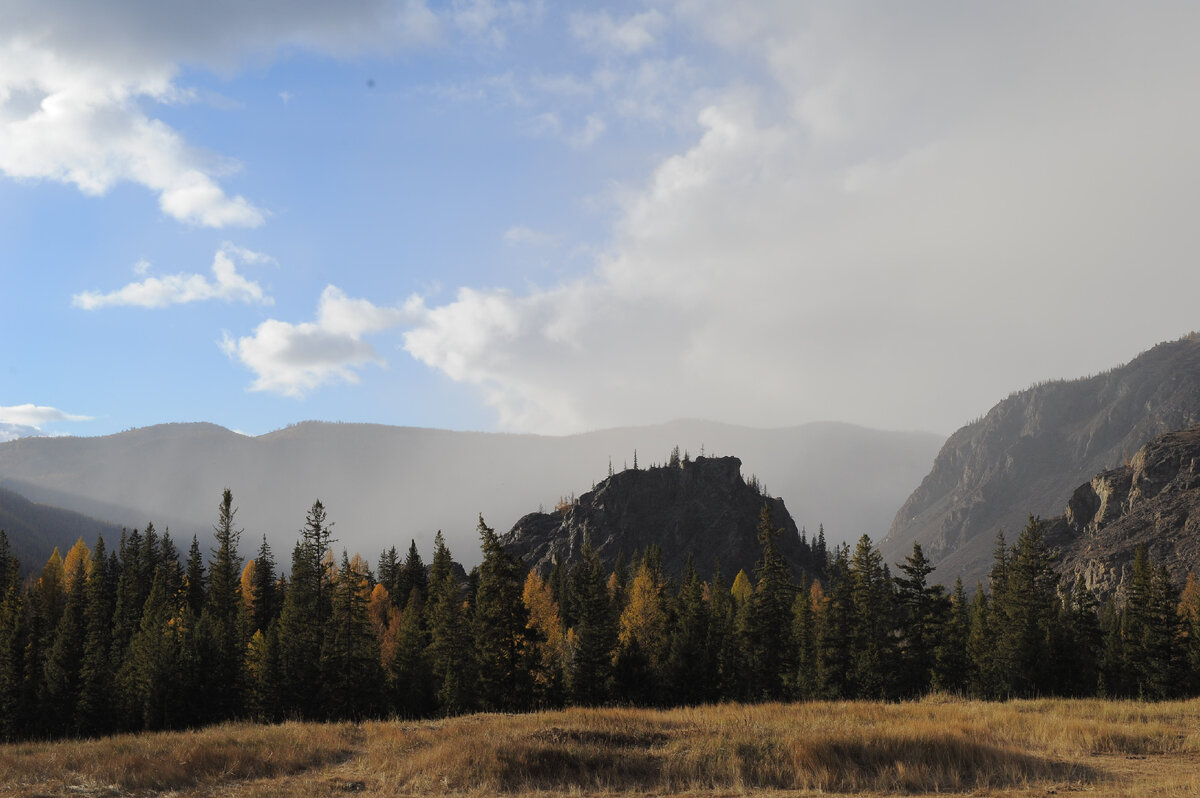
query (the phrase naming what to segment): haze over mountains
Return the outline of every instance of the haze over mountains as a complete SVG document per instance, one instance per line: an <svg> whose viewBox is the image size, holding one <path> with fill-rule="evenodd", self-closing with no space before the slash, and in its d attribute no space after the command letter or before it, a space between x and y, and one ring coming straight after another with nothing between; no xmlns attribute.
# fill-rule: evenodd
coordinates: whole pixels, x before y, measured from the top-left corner
<svg viewBox="0 0 1200 798"><path fill-rule="evenodd" d="M934 576L946 582L961 574L970 584L990 569L996 532L1003 528L1014 541L1030 514L1047 517L1061 514L1075 489L1100 472L1120 466L1153 437L1200 423L1200 335L1194 334L1158 345L1124 365L1090 378L1045 383L1013 394L996 405L985 416L955 432L941 448L932 469L899 510L881 549L887 561L894 561L910 551L915 540L938 567Z"/></svg>
<svg viewBox="0 0 1200 798"><path fill-rule="evenodd" d="M681 421L654 426L616 429L563 437L465 432L356 424L304 423L257 437L247 437L211 424L172 424L132 430L99 438L27 438L0 444L0 485L25 497L120 525L169 527L176 540L210 535L222 489L232 488L246 555L264 533L285 563L310 505L318 497L327 505L338 548L359 552L372 561L382 548L415 539L422 552L430 552L434 533L441 528L456 558L469 566L478 560L477 516L482 513L490 526L503 531L532 510L553 507L561 497L584 493L613 470L633 465L635 448L641 467L666 461L675 444L693 455L738 455L746 478L756 475L771 494L783 497L797 525L814 532L823 522L830 544L866 533L881 538L895 509L928 468L942 439L930 433L877 431L834 422L765 430L698 421Z"/></svg>

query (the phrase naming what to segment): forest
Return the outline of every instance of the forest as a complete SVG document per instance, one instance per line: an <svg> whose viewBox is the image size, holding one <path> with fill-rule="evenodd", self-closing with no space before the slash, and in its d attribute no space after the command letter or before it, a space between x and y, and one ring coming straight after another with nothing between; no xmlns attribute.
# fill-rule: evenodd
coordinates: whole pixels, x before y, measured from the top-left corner
<svg viewBox="0 0 1200 798"><path fill-rule="evenodd" d="M778 535L764 509L758 526L761 557L753 573L701 575L688 566L679 581L667 579L654 546L606 568L586 543L579 562L541 575L506 553L497 534L480 518L481 563L465 576L438 533L428 567L413 542L403 556L393 547L381 554L373 570L361 556L334 555L333 524L320 500L309 508L285 577L264 537L253 558L243 561L232 493L226 489L218 506L214 547L205 557L195 537L186 556L152 525L88 547L82 540L26 579L0 531L0 735L10 741L193 727L228 720L419 718L482 711L514 712L571 705L674 706L710 703L864 698L890 701L939 692L989 699L1040 696L1091 696L1163 699L1200 693L1200 587L1191 575L1182 590L1140 549L1123 595L1100 600L1079 581L1063 585L1037 519L1032 518L1013 545L999 533L989 581L968 595L960 579L950 591L929 580L933 569L918 544L894 572L865 534L855 546L812 546L812 567L797 582L777 549Z"/></svg>

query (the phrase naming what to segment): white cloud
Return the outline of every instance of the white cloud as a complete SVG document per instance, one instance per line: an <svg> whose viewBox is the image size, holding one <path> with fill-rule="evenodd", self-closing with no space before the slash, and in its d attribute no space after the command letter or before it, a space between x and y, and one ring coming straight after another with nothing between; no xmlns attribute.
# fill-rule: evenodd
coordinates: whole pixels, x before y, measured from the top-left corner
<svg viewBox="0 0 1200 798"><path fill-rule="evenodd" d="M687 416L711 417L766 426L832 418L874 425L951 430L1011 391L1036 380L1098 371L1194 328L1200 273L1193 264L1200 237L1188 213L1200 175L1200 109L1191 99L1200 88L1200 53L1189 36L1200 23L1200 6L1181 4L1146 10L1112 2L1066 7L1040 3L881 8L873 5L764 2L737 20L718 2L687 0L675 8L697 33L767 77L726 87L698 116L701 133L686 151L665 158L623 205L608 249L588 276L520 293L463 289L447 304L422 308L403 345L413 357L481 391L507 430L566 431Z"/></svg>
<svg viewBox="0 0 1200 798"><path fill-rule="evenodd" d="M0 32L0 173L21 180L49 180L70 184L87 194L100 196L122 181L140 184L157 194L161 211L181 222L208 227L259 226L266 213L241 195L229 195L218 179L237 169L234 161L205 156L149 111L156 105L190 101L192 92L175 84L182 63L228 70L244 57L288 46L342 54L430 42L440 34L436 18L420 0L357 0L336 4L274 1L250 3L220 2L173 8L168 14L153 0L127 0L101 4L86 2L46 3L35 0L11 0L5 4Z"/></svg>
<svg viewBox="0 0 1200 798"><path fill-rule="evenodd" d="M349 298L337 287L330 285L324 289L319 300L315 321L296 324L270 319L261 323L251 336L235 338L227 333L219 344L227 356L241 363L257 375L249 390L271 392L298 398L323 385L335 382L358 383L357 369L369 364L383 364L384 360L363 336L393 328L414 318L417 300L395 307L380 307L366 300Z"/></svg>
<svg viewBox="0 0 1200 798"><path fill-rule="evenodd" d="M46 435L45 426L65 422L79 422L93 420L90 416L67 413L53 407L28 404L9 406L0 406L0 442L26 437L34 437Z"/></svg>
<svg viewBox="0 0 1200 798"><path fill-rule="evenodd" d="M583 127L570 137L569 141L572 146L578 148L587 148L596 142L603 134L606 129L606 124L600 116L590 113L585 119Z"/></svg>
<svg viewBox="0 0 1200 798"><path fill-rule="evenodd" d="M272 305L273 301L257 282L248 279L237 271L237 261L247 264L258 264L274 262L269 256L226 243L216 252L211 268L213 279L195 273L181 273L160 277L151 276L108 293L86 291L72 296L72 304L87 311L105 307L130 306L149 308L160 308L172 305L212 300L265 305ZM142 277L149 272L150 264L140 260L134 267L134 273Z"/></svg>
<svg viewBox="0 0 1200 798"><path fill-rule="evenodd" d="M507 230L503 237L506 242L513 245L526 245L536 247L543 247L556 244L561 240L560 236L537 230L519 224Z"/></svg>
<svg viewBox="0 0 1200 798"><path fill-rule="evenodd" d="M596 52L629 55L636 54L653 46L659 32L666 27L667 19L657 10L649 10L620 21L614 20L608 12L572 14L569 27L572 36L587 48Z"/></svg>

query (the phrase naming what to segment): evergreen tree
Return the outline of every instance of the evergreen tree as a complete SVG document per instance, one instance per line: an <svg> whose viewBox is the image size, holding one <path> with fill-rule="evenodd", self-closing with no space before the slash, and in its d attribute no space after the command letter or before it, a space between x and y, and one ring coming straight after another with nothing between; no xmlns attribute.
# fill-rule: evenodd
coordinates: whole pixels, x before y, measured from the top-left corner
<svg viewBox="0 0 1200 798"><path fill-rule="evenodd" d="M895 579L898 620L902 635L900 642L900 657L899 692L903 695L921 695L929 689L933 679L938 643L941 638L949 605L939 586L930 586L927 581L934 568L925 556L919 543L913 542L913 553L897 566L901 574Z"/></svg>
<svg viewBox="0 0 1200 798"><path fill-rule="evenodd" d="M39 709L46 721L45 729L53 736L59 736L73 731L74 710L80 696L80 673L86 637L85 619L87 588L87 577L90 553L80 540L70 551L65 561L70 567L64 578L67 589L66 601L49 650L44 670L43 692L39 702Z"/></svg>
<svg viewBox="0 0 1200 798"><path fill-rule="evenodd" d="M388 591L390 600L399 607L407 598L398 594L402 587L400 583L400 562L398 553L395 547L391 546L380 554L377 566L377 578L379 583L385 586Z"/></svg>
<svg viewBox="0 0 1200 798"><path fill-rule="evenodd" d="M470 708L472 701L470 688L472 684L470 650L471 642L462 587L453 570L451 556L439 530L435 538L435 549L431 567L430 591L427 612L429 635L427 654L439 709L443 715L457 714Z"/></svg>
<svg viewBox="0 0 1200 798"><path fill-rule="evenodd" d="M330 613L330 592L328 560L327 556L332 539L332 527L323 504L317 499L306 515L300 538L293 550L290 583L285 593L279 619L279 648L280 700L284 715L311 718L319 716L320 710L317 701L321 687L320 657L323 650L326 622Z"/></svg>
<svg viewBox="0 0 1200 798"><path fill-rule="evenodd" d="M852 669L854 665L854 627L855 613L848 547L844 545L837 548L827 572L830 585L819 618L818 628L819 670L821 687L824 697L832 699L854 697L854 689Z"/></svg>
<svg viewBox="0 0 1200 798"><path fill-rule="evenodd" d="M791 644L792 612L795 596L789 569L778 548L778 539L783 531L772 522L769 505L764 503L761 509L758 527L758 538L763 553L756 569L757 585L748 602L746 645L750 697L757 699L782 700L787 694L786 684L795 672L794 648Z"/></svg>
<svg viewBox="0 0 1200 798"><path fill-rule="evenodd" d="M397 611L394 654L391 658L389 672L395 709L400 716L408 718L418 718L430 715L436 707L432 675L426 652L426 632L421 594L414 587L403 611Z"/></svg>
<svg viewBox="0 0 1200 798"><path fill-rule="evenodd" d="M533 688L530 668L537 660L536 641L529 630L529 614L522 597L525 578L525 566L503 549L494 530L486 525L481 515L478 524L483 556L475 596L473 626L478 697L483 709L514 711L531 706Z"/></svg>
<svg viewBox="0 0 1200 798"><path fill-rule="evenodd" d="M863 535L858 542L850 568L852 614L853 618L851 630L853 651L851 664L854 695L874 699L891 696L894 663L893 608L892 582L878 550L867 535Z"/></svg>
<svg viewBox="0 0 1200 798"><path fill-rule="evenodd" d="M406 604L415 589L423 604L425 602L429 588L428 578L425 565L417 549L414 539L410 539L410 545L404 561L398 572L398 582L400 590L404 591L403 595L400 600L402 604Z"/></svg>
<svg viewBox="0 0 1200 798"><path fill-rule="evenodd" d="M9 742L20 739L28 733L27 712L28 707L25 690L25 657L27 634L25 604L14 574L10 573L4 598L0 605L0 739Z"/></svg>
<svg viewBox="0 0 1200 798"><path fill-rule="evenodd" d="M262 629L256 629L247 645L245 665L246 681L246 703L250 716L261 722L269 722L279 719L279 666L278 623L271 623L265 633Z"/></svg>
<svg viewBox="0 0 1200 798"><path fill-rule="evenodd" d="M971 606L966 596L961 577L955 579L954 589L950 599L945 623L935 648L935 662L931 680L932 689L958 694L966 693L971 681L971 661L968 655L968 644L971 628Z"/></svg>
<svg viewBox="0 0 1200 798"><path fill-rule="evenodd" d="M110 695L112 691L113 674L110 657L111 635L111 621L114 608L115 588L103 538L99 535L94 549L91 573L87 581L86 607L84 615L85 639L80 670L80 691L76 714L76 726L81 735L90 736L102 734L110 730L111 722Z"/></svg>
<svg viewBox="0 0 1200 798"><path fill-rule="evenodd" d="M814 586L819 592L819 584L814 584L804 575L794 602L792 612L792 639L796 654L796 669L791 685L793 697L802 700L810 700L816 698L820 693L819 672L819 658L816 614L814 610Z"/></svg>
<svg viewBox="0 0 1200 798"><path fill-rule="evenodd" d="M717 563L708 592L708 650L714 674L708 690L708 698L713 700L733 696L742 680L741 673L742 658L735 629L735 604L731 589L724 581L719 563Z"/></svg>
<svg viewBox="0 0 1200 798"><path fill-rule="evenodd" d="M19 567L16 559L12 554L10 544L4 529L0 528L0 597L7 596L8 589L11 584L16 584L19 580Z"/></svg>
<svg viewBox="0 0 1200 798"><path fill-rule="evenodd" d="M704 585L694 567L690 554L685 563L682 581L677 598L677 614L669 638L669 652L667 666L668 680L673 689L672 694L676 704L695 705L707 700L716 674L708 642L709 634L709 610L704 601Z"/></svg>
<svg viewBox="0 0 1200 798"><path fill-rule="evenodd" d="M158 569L137 632L132 639L122 667L117 676L118 689L135 718L136 728L155 730L172 728L182 724L178 712L180 700L178 686L179 623L166 586L166 576L163 570Z"/></svg>
<svg viewBox="0 0 1200 798"><path fill-rule="evenodd" d="M1050 554L1044 540L1041 521L1030 515L1029 521L1009 555L996 563L1003 582L998 586L993 582L993 612L997 622L995 657L1001 695L1021 697L1036 695L1050 690L1052 675L1044 666L1049 660L1058 614L1058 602L1056 592L1057 576L1051 567Z"/></svg>
<svg viewBox="0 0 1200 798"><path fill-rule="evenodd" d="M185 577L186 600L193 614L198 617L202 612L207 598L207 576L198 540L194 534L189 553Z"/></svg>
<svg viewBox="0 0 1200 798"><path fill-rule="evenodd" d="M265 535L254 559L254 569L250 597L252 609L249 630L267 631L278 616L280 609L274 557Z"/></svg>
<svg viewBox="0 0 1200 798"><path fill-rule="evenodd" d="M344 550L331 595L331 614L321 654L322 696L326 716L333 719L359 719L371 715L378 703L383 676L377 639L372 631L367 611L369 588L366 563L356 556L352 562Z"/></svg>
<svg viewBox="0 0 1200 798"><path fill-rule="evenodd" d="M570 659L567 676L568 693L572 703L588 706L603 704L608 698L612 679L612 663L611 656L616 640L616 632L609 594L600 560L589 541L585 540L580 559L572 569L570 576L570 602L576 622L569 634Z"/></svg>
<svg viewBox="0 0 1200 798"><path fill-rule="evenodd" d="M238 544L242 530L235 529L234 520L237 511L232 502L232 491L225 488L219 508L218 522L214 527L216 546L209 564L209 590L198 626L206 633L202 640L205 672L207 705L214 720L234 717L243 705L242 692L246 637L243 626L244 604L241 592L241 559L238 553Z"/></svg>

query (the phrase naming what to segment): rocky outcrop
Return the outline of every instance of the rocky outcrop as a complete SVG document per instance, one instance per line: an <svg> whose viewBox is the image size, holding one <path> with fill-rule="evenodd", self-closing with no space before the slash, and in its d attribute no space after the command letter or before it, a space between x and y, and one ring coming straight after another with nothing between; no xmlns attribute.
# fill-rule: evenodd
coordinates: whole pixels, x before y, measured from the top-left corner
<svg viewBox="0 0 1200 798"><path fill-rule="evenodd" d="M628 557L654 544L662 549L664 568L668 575L677 579L690 555L701 576L709 577L719 562L727 581L742 568L751 574L762 551L756 535L763 503L768 506L774 526L783 530L779 546L796 575L808 567L807 551L781 498L768 498L741 478L741 461L735 457L700 457L693 461L642 470L627 470L614 474L588 492L550 513L538 512L523 516L502 539L505 548L534 568L547 572L556 561L571 565L578 560L585 540L589 541L604 563L610 567L622 552Z"/></svg>
<svg viewBox="0 0 1200 798"><path fill-rule="evenodd" d="M1128 574L1137 546L1145 544L1154 562L1165 564L1176 582L1181 585L1189 571L1200 569L1200 426L1183 431L1165 434L1144 445L1125 466L1100 473L1073 492L1064 515L1048 520L1045 527L1048 542L1060 550L1057 566L1068 580L1082 574L1088 586L1104 595L1118 589Z"/></svg>
<svg viewBox="0 0 1200 798"><path fill-rule="evenodd" d="M1119 466L1142 445L1164 432L1186 428L1200 422L1200 335L1195 334L1154 347L1123 366L1095 377L1042 384L1008 397L980 419L958 430L944 445L928 475L900 509L881 548L891 562L900 559L917 541L938 567L937 576L946 582L961 574L968 583L984 576L989 568L995 534L1000 528L1014 535L1022 529L1029 514L1047 516L1061 512L1070 499L1073 513L1105 514L1125 500L1118 486L1098 485L1091 495L1074 496L1077 487L1099 472Z"/></svg>

